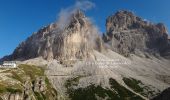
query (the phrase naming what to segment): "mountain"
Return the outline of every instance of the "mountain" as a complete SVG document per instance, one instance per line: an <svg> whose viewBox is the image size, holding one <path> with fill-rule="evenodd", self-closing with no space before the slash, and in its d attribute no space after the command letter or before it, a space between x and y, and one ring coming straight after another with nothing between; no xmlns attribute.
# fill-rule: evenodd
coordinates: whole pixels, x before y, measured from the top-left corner
<svg viewBox="0 0 170 100"><path fill-rule="evenodd" d="M68 22L66 25L61 27L61 25L56 23L51 24L41 29L36 33L35 33L31 36L25 41L20 44L14 51L12 55L8 56L8 57L3 58L7 60L24 60L32 58L40 57L40 56L47 60L54 59L60 60L73 59L79 59L92 57L92 49L101 49L96 45L98 45L103 41L100 38L94 25L92 25L89 19L79 10L77 10L69 17Z"/></svg>
<svg viewBox="0 0 170 100"><path fill-rule="evenodd" d="M170 45L166 28L162 23L156 24L146 21L141 18L136 16L134 13L127 11L119 11L113 15L109 16L106 21L106 31L101 38L98 30L88 17L85 16L83 12L79 10L74 10L67 18L65 23L60 20L47 26L30 36L27 40L23 42L16 48L12 54L1 59L1 61L8 60L13 60L17 61L18 69L0 69L0 79L5 81L0 81L0 85L2 82L4 86L2 93L0 90L0 96L2 99L7 98L11 98L8 100L13 100L13 97L21 98L21 100L29 100L29 98L36 100L52 100L56 99L60 100L64 99L79 100L101 100L105 99L114 100L146 100L151 99L160 94L166 88L170 87L170 61L169 57ZM18 85L22 88L16 87L10 91L9 90L6 84L13 82L8 80L13 80L18 87ZM24 86L25 83L29 83L29 86ZM19 90L19 92L15 90Z"/></svg>
<svg viewBox="0 0 170 100"><path fill-rule="evenodd" d="M146 21L139 17L135 15L131 12L127 11L120 11L115 14L116 15L110 16L108 17L106 23L106 33L103 37L104 41L110 45L113 51L115 51L125 56L129 56L131 53L139 55L143 55L150 54L166 57L169 57L170 53L170 44L168 40L168 33L166 28L163 23L154 24L148 21Z"/></svg>

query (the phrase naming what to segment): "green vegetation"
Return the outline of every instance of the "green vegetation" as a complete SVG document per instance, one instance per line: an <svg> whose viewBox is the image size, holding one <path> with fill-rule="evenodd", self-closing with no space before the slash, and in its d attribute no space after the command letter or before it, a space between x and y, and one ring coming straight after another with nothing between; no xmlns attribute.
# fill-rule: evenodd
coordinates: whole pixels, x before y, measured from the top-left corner
<svg viewBox="0 0 170 100"><path fill-rule="evenodd" d="M0 93L2 93L6 91L6 89L5 85L1 84L0 85Z"/></svg>
<svg viewBox="0 0 170 100"><path fill-rule="evenodd" d="M1 82L0 87L0 94L5 92L16 93L22 93L22 87L16 84L14 85L9 85L4 83L3 85Z"/></svg>
<svg viewBox="0 0 170 100"><path fill-rule="evenodd" d="M24 71L26 75L27 75L32 79L30 80L35 80L36 77L40 76L44 76L44 69L40 67L32 65L28 65L22 64L18 66L20 68Z"/></svg>
<svg viewBox="0 0 170 100"><path fill-rule="evenodd" d="M6 88L7 91L11 93L22 93L22 89L8 88L10 87Z"/></svg>
<svg viewBox="0 0 170 100"><path fill-rule="evenodd" d="M58 98L56 96L58 95L57 91L53 88L51 83L50 83L48 78L46 76L45 80L45 84L46 82L47 89L45 94L42 93L42 95L44 98L44 100L50 100L48 99L52 97L53 98Z"/></svg>
<svg viewBox="0 0 170 100"><path fill-rule="evenodd" d="M72 86L77 86L79 81L79 79L83 76L78 76L73 78L72 78L66 81L65 86L67 88L71 87Z"/></svg>
<svg viewBox="0 0 170 100"><path fill-rule="evenodd" d="M144 91L144 89L143 88L139 86L141 84L142 86L142 82L141 81L133 79L134 78L123 78L123 80L127 86L128 86L134 90L134 91L139 92L139 93Z"/></svg>
<svg viewBox="0 0 170 100"><path fill-rule="evenodd" d="M52 84L50 83L48 78L46 76L45 81L45 82L48 86Z"/></svg>
<svg viewBox="0 0 170 100"><path fill-rule="evenodd" d="M118 100L143 100L141 97L133 93L124 87L122 86L116 81L114 79L110 78L109 80L111 87L111 89L114 89L116 91L114 92L118 94L116 95L115 95L113 99Z"/></svg>
<svg viewBox="0 0 170 100"><path fill-rule="evenodd" d="M44 79L45 83L45 87L44 88L45 90L43 92L39 91L34 91L34 89L30 90L30 94L25 94L25 97L23 98L27 98L28 96L33 94L33 95L36 99L37 100L57 100L57 92L52 86L52 85L48 79L45 75L44 73L44 69L41 67L29 65L22 64L17 67L19 68L14 69L6 70L1 73L5 73L8 78L14 79L14 83L13 85L9 84L8 85L8 81L0 82L0 94L2 94L2 95L7 92L14 94L15 93L23 93L25 87L24 86L25 82L28 82L30 85L31 87L31 84L34 85L34 81L35 83L37 78L41 78ZM1 97L0 99L1 100Z"/></svg>
<svg viewBox="0 0 170 100"><path fill-rule="evenodd" d="M79 82L80 78L82 78L82 76L78 76L73 78L72 78L66 81L65 86L68 90L67 93L69 94L69 98L71 98L73 100L97 100L96 95L100 97L101 98L109 97L112 96L112 91L108 89L105 89L100 86L96 86L93 84L85 88L83 88L73 89L73 86L77 86Z"/></svg>
<svg viewBox="0 0 170 100"><path fill-rule="evenodd" d="M92 84L92 85L89 86L85 88L71 89L69 91L69 97L73 100L97 100L96 96L97 96L103 99L106 98L110 98L110 100L111 100L111 99L113 96L113 92L111 90L102 88L101 86L96 86Z"/></svg>
<svg viewBox="0 0 170 100"><path fill-rule="evenodd" d="M125 78L124 76L123 80L127 86L128 86L136 92L146 97L149 97L149 95L154 96L154 92L149 86L145 86L140 80L138 80L131 78Z"/></svg>
<svg viewBox="0 0 170 100"><path fill-rule="evenodd" d="M77 86L81 77L74 77L76 78L72 78L66 81L65 86L66 86L68 95L70 99L75 100L97 100L98 98L102 99L111 100L144 100L141 97L133 93L124 87L122 86L113 79L109 79L110 85L111 85L111 89L100 87L102 86L97 85L97 86L93 84L90 85L85 88L79 88L77 89L73 87Z"/></svg>
<svg viewBox="0 0 170 100"><path fill-rule="evenodd" d="M25 74L31 78L31 82L34 83L35 79L38 77L45 77L45 81L46 87L47 87L45 91L47 91L45 93L35 92L34 93L36 96L38 100L50 100L51 97L51 99L56 98L57 94L57 92L52 86L48 79L44 74L44 69L41 67L34 66L32 65L33 66L27 65L20 65L19 68L21 68L25 73Z"/></svg>
<svg viewBox="0 0 170 100"><path fill-rule="evenodd" d="M23 76L19 75L17 75L19 74L14 71L11 71L12 77L12 78L17 80L21 82L22 84L24 81L21 77Z"/></svg>
<svg viewBox="0 0 170 100"><path fill-rule="evenodd" d="M1 98L0 96L0 100L4 100Z"/></svg>
<svg viewBox="0 0 170 100"><path fill-rule="evenodd" d="M34 92L35 96L36 96L37 100L45 100L43 96L42 97L41 93L38 92Z"/></svg>

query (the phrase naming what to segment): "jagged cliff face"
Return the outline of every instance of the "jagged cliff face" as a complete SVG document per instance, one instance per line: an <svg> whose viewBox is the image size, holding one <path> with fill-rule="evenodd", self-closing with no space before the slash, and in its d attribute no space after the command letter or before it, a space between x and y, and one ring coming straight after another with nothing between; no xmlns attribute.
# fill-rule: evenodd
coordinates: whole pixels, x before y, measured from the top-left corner
<svg viewBox="0 0 170 100"><path fill-rule="evenodd" d="M140 54L138 53L145 52L156 55L157 53L163 56L167 55L168 53L168 49L170 46L168 42L168 33L165 26L162 23L154 24L147 21L145 21L139 17L135 16L132 12L124 11L119 11L114 15L107 18L106 23L106 30L107 30L106 34L104 34L103 38L105 42L109 43L112 49L113 50L125 56L127 56L131 53Z"/></svg>
<svg viewBox="0 0 170 100"><path fill-rule="evenodd" d="M37 57L42 56L43 58L48 60L53 59L63 60L74 59L83 59L91 57L93 57L92 52L93 49L100 49L96 46L102 42L102 41L98 35L97 31L98 32L96 27L92 25L88 18L79 10L76 10L70 17L68 24L63 27L65 28L60 28L60 27L57 22L49 25L50 26L45 27L34 34L25 41L20 44L15 50L13 54L9 57L12 59L19 59L23 60Z"/></svg>

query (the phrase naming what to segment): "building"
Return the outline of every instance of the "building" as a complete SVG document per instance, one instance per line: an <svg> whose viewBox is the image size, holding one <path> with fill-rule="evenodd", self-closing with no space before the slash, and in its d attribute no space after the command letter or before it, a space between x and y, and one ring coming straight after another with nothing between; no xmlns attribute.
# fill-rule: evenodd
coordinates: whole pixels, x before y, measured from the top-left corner
<svg viewBox="0 0 170 100"><path fill-rule="evenodd" d="M3 67L10 68L16 68L17 66L16 62L12 61L4 61L2 65Z"/></svg>

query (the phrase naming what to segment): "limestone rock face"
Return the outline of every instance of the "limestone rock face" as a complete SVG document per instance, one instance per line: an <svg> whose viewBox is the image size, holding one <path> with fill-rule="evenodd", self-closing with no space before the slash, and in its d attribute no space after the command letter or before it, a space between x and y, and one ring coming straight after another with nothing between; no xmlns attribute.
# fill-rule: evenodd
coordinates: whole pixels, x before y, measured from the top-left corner
<svg viewBox="0 0 170 100"><path fill-rule="evenodd" d="M93 49L99 49L96 45L103 41L101 40L97 33L98 32L96 27L92 25L89 19L79 10L76 10L70 17L68 25L66 25L62 30L59 26L57 22L49 25L49 26L43 28L36 33L35 33L31 36L25 41L20 44L15 50L12 55L9 56L4 58L16 60L15 59L23 60L37 57L42 56L43 58L48 60L53 59L63 60L70 59L84 59L90 57L92 57L92 53L91 53Z"/></svg>
<svg viewBox="0 0 170 100"><path fill-rule="evenodd" d="M38 92L44 92L45 91L47 87L45 83L45 78L43 77L38 78L40 77L36 78L36 79L33 85L33 91Z"/></svg>
<svg viewBox="0 0 170 100"><path fill-rule="evenodd" d="M22 95L18 93L10 93L3 95L2 100L23 100ZM25 98L25 100L26 100L26 99Z"/></svg>
<svg viewBox="0 0 170 100"><path fill-rule="evenodd" d="M154 24L150 22L146 21L139 17L138 17L131 12L127 11L120 11L115 14L116 15L110 16L108 17L106 21L106 28L107 32L103 36L104 41L108 43L111 46L112 50L124 55L124 56L128 56L131 53L140 54L138 53L144 52L148 52L148 53L156 55L156 54L164 56L168 54L170 45L168 42L168 35L166 28L162 23Z"/></svg>

